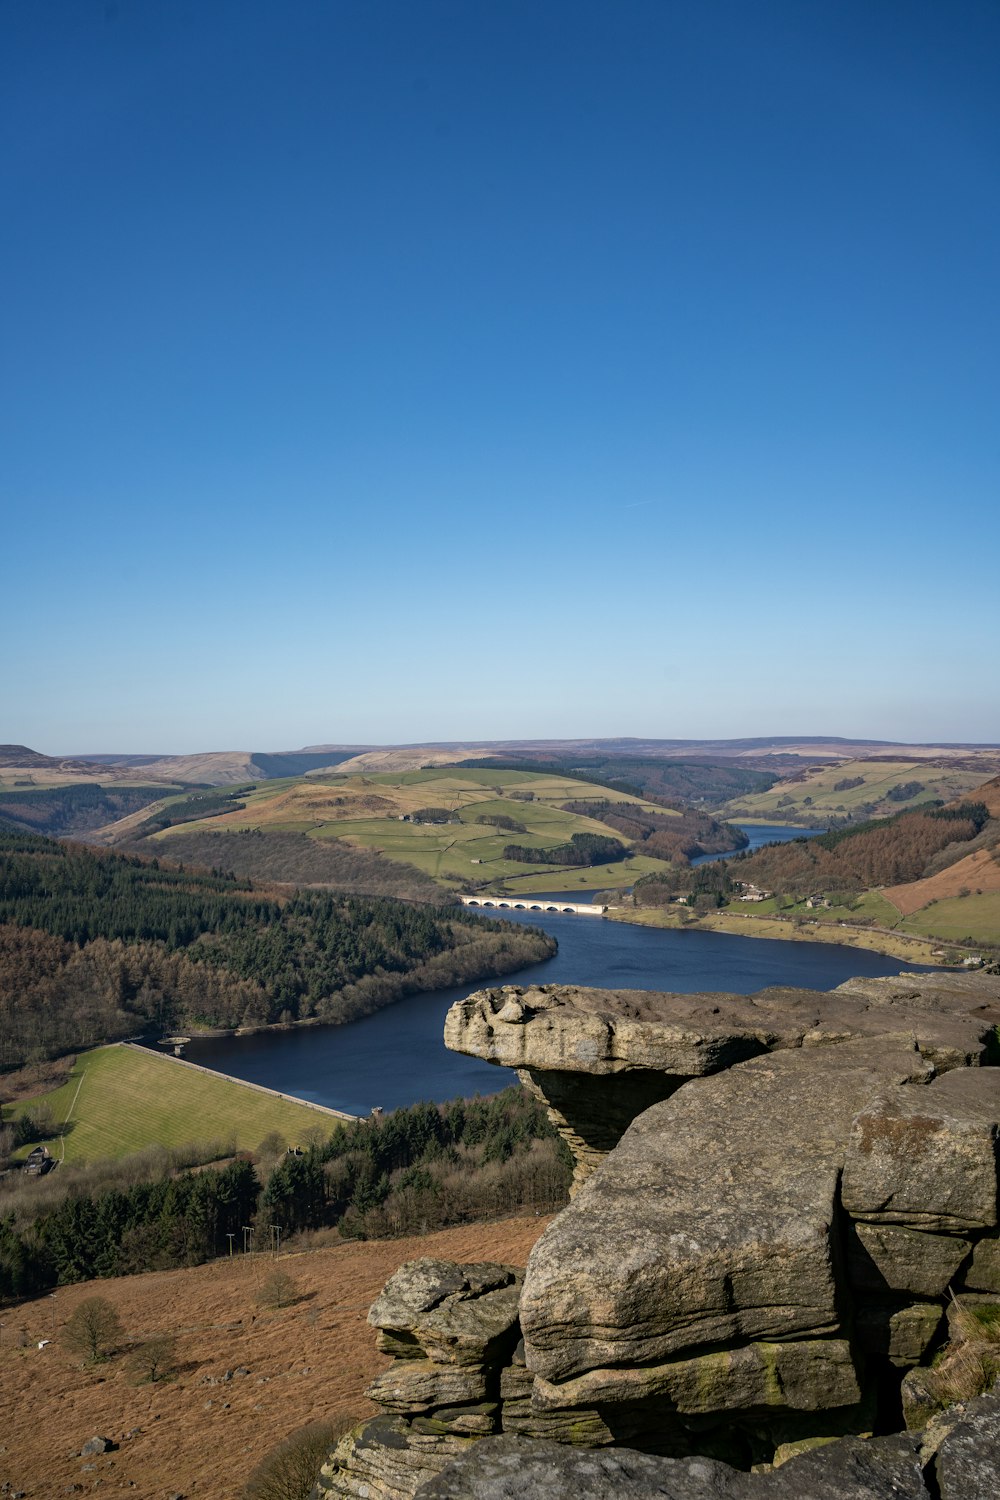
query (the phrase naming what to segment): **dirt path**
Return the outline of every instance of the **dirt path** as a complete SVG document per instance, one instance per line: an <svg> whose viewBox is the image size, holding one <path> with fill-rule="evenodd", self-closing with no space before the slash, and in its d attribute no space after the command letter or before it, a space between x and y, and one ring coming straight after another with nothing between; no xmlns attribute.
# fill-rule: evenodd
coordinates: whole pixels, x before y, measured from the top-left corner
<svg viewBox="0 0 1000 1500"><path fill-rule="evenodd" d="M86 1076L87 1068L82 1068L77 1087L62 1124L62 1129L60 1133L60 1161L65 1161L65 1128L70 1122L79 1097L83 1082Z"/></svg>

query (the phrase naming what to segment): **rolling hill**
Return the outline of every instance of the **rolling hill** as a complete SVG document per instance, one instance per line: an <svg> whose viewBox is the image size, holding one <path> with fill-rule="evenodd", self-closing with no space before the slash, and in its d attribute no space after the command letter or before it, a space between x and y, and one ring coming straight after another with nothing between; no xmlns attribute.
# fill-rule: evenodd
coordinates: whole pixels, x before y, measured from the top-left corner
<svg viewBox="0 0 1000 1500"><path fill-rule="evenodd" d="M634 898L636 905L660 909L666 926L702 915L711 925L768 936L799 936L818 939L828 930L839 942L875 932L887 939L886 951L895 951L891 939L907 937L948 945L955 961L972 960L977 949L1000 955L1000 776L945 805L925 803L816 837L762 847L754 852L685 872L675 871L637 883ZM948 955L940 946L925 954L931 961ZM775 931L775 923L786 924L788 931Z"/></svg>
<svg viewBox="0 0 1000 1500"><path fill-rule="evenodd" d="M888 815L935 801L946 802L970 794L1000 768L1000 757L992 751L968 754L936 755L923 758L884 755L852 758L833 765L807 765L784 775L767 790L730 798L719 811L720 815L736 821L798 823L805 827L823 827L851 820L859 821Z"/></svg>
<svg viewBox="0 0 1000 1500"><path fill-rule="evenodd" d="M642 836L658 824L683 821L680 812L616 790L599 792L618 808L642 813L649 823L635 838L613 831L603 819L569 807L583 795L594 796L593 785L561 774L448 766L405 772L314 775L240 790L231 811L222 804L206 819L154 831L141 846L168 856L181 836L189 858L195 851L190 840L212 834L214 859L230 867L219 836L242 835L244 858L250 830L267 840L278 835L319 843L330 840L421 872L446 890L483 886L521 890L625 885L662 866L662 860L642 852ZM624 857L594 865L554 868L551 853L580 838L603 840L617 836L629 851Z"/></svg>

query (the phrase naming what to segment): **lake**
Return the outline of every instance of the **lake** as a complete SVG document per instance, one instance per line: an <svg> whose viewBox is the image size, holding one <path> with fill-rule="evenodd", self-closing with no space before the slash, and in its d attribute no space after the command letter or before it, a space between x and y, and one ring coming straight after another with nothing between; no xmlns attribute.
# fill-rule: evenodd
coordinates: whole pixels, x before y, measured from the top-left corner
<svg viewBox="0 0 1000 1500"><path fill-rule="evenodd" d="M376 1106L389 1110L424 1100L493 1093L515 1080L511 1072L445 1050L442 1039L444 1017L451 1003L480 986L466 986L412 996L347 1026L310 1027L284 1032L191 1042L185 1053L192 1062L361 1116ZM893 975L902 962L870 952L831 944L795 943L708 932L644 928L585 916L504 912L504 918L539 925L556 936L560 946L555 958L523 969L492 983L572 982L600 987L653 989L689 993L707 989L749 993L774 984L829 990L853 975Z"/></svg>
<svg viewBox="0 0 1000 1500"><path fill-rule="evenodd" d="M772 824L752 824L734 823L730 826L740 828L747 836L750 843L741 850L728 850L720 853L696 856L691 861L692 866L707 862L726 858L735 853L750 853L766 844L790 842L796 839L816 837L827 830L822 828L808 829L792 825Z"/></svg>

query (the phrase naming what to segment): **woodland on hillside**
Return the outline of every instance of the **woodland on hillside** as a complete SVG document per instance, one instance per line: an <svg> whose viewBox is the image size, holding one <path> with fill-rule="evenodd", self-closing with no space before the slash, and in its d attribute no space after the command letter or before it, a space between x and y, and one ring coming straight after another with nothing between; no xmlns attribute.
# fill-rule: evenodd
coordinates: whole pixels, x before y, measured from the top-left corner
<svg viewBox="0 0 1000 1500"><path fill-rule="evenodd" d="M168 868L124 855L59 844L27 834L0 833L0 1066L5 1067L127 1035L145 1027L258 1025L315 1018L333 1021L351 1019L410 992L496 976L553 954L555 942L541 931L484 919L458 908L432 908L393 900L308 891L261 891L228 875Z"/></svg>
<svg viewBox="0 0 1000 1500"><path fill-rule="evenodd" d="M0 827L39 833L54 837L85 833L102 827L139 810L164 796L163 787L104 787L91 783L56 787L0 791Z"/></svg>
<svg viewBox="0 0 1000 1500"><path fill-rule="evenodd" d="M562 805L564 810L600 821L638 844L637 852L668 861L683 863L696 856L743 848L749 841L747 835L739 828L717 821L708 814L689 808L675 814L658 813L634 804L603 799L590 801L577 799Z"/></svg>
<svg viewBox="0 0 1000 1500"><path fill-rule="evenodd" d="M965 804L956 809L941 808L912 811L858 826L851 826L810 839L769 846L729 862L731 877L792 895L806 895L815 890L863 890L878 886L900 884L920 878L933 857L949 845L967 843L979 833L989 817L985 805Z"/></svg>
<svg viewBox="0 0 1000 1500"><path fill-rule="evenodd" d="M965 855L988 826L999 828L981 801L950 807L922 808L864 824L845 827L817 837L773 845L687 870L676 868L638 880L633 891L638 905L659 905L675 899L680 895L716 906L739 896L741 887L751 886L797 900L818 893L858 893L875 887L908 883Z"/></svg>
<svg viewBox="0 0 1000 1500"><path fill-rule="evenodd" d="M584 867L617 861L627 857L630 851L618 840L598 834L574 833L568 842L548 848L525 845L510 844L504 847L503 856L504 860L533 864L547 864L572 867Z"/></svg>
<svg viewBox="0 0 1000 1500"><path fill-rule="evenodd" d="M518 1087L489 1098L419 1104L375 1120L344 1126L300 1151L289 1152L279 1139L265 1139L253 1156L195 1172L185 1169L200 1159L195 1148L178 1159L157 1148L136 1157L85 1168L66 1168L37 1181L0 1181L0 1303L34 1295L54 1285L198 1263L227 1252L229 1234L243 1242L242 1227L253 1225L260 1244L268 1245L270 1225L280 1224L283 1238L336 1225L346 1238L389 1237L526 1209L548 1209L565 1203L573 1162L538 1101Z"/></svg>
<svg viewBox="0 0 1000 1500"><path fill-rule="evenodd" d="M173 834L167 842L144 841L130 845L128 850L149 857L165 856L183 863L218 870L260 883L288 883L302 886L325 885L347 893L387 896L433 904L441 903L442 891L432 878L413 866L366 848L357 848L335 838L311 838L301 832L250 829L239 831L198 830Z"/></svg>

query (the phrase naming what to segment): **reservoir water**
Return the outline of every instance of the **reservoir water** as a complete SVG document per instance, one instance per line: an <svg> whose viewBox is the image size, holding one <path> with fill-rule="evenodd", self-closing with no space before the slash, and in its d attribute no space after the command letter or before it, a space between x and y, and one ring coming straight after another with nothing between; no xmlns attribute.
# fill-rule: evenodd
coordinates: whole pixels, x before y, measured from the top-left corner
<svg viewBox="0 0 1000 1500"><path fill-rule="evenodd" d="M443 1020L450 1004L480 986L464 986L408 997L371 1016L345 1026L310 1027L284 1032L190 1042L186 1054L191 1061L280 1091L361 1115L378 1106L388 1110L420 1101L493 1093L514 1081L513 1073L445 1050L442 1039ZM759 939L710 932L652 929L584 916L504 912L504 918L544 927L559 940L557 956L492 983L571 982L599 987L655 989L688 993L709 989L748 993L777 984L829 990L853 975L892 975L901 969L901 961L845 946Z"/></svg>
<svg viewBox="0 0 1000 1500"><path fill-rule="evenodd" d="M734 853L750 853L768 843L784 843L798 839L815 837L824 832L823 828L809 829L783 824L751 824L735 823L731 825L740 828L747 836L749 841L743 850L696 856L690 861L694 865L725 858Z"/></svg>

